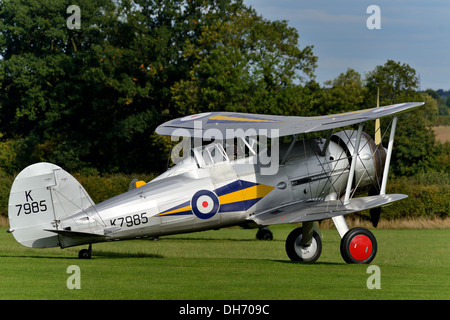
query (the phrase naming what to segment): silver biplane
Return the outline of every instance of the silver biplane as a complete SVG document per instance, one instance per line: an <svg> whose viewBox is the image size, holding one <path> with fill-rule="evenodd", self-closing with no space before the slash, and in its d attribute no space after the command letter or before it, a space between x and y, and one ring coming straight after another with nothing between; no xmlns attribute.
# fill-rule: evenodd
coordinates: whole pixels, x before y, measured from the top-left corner
<svg viewBox="0 0 450 320"><path fill-rule="evenodd" d="M400 194L385 194L398 115L424 104L412 102L319 117L281 116L223 112L202 113L172 120L161 125L155 130L158 134L181 137L182 141L173 153L175 165L153 180L96 205L77 180L57 165L44 162L30 165L18 174L11 188L8 211L10 227L9 231L21 245L34 248L89 246L79 252L79 258L91 258L92 243L119 240L147 238L235 226L258 227L258 238L271 238L268 226L287 223L302 223L301 227L294 229L287 238L285 248L290 260L314 262L318 259L323 248L317 222L331 217L341 238L340 253L347 263L370 263L376 255L377 245L375 237L369 230L360 227L349 230L343 215L369 209L375 226L378 222L380 208L408 196ZM374 141L363 129L364 123L385 117L392 118L387 149L383 147L379 137ZM359 197L357 191L366 186L370 195ZM313 134L323 130L325 138L316 138ZM354 125L356 130L335 130Z"/></svg>

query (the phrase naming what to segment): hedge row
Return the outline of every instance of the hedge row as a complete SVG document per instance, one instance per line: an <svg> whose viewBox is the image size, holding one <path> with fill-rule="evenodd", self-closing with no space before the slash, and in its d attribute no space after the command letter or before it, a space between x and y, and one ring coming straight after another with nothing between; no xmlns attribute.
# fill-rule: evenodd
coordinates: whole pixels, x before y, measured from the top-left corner
<svg viewBox="0 0 450 320"><path fill-rule="evenodd" d="M450 199L449 174L443 173L427 173L419 176L406 178L403 177L390 179L388 184L387 193L398 193L407 194L410 198L395 203L390 206L383 208L382 218L390 220L394 219L409 218L446 218L450 216ZM131 175L119 174L103 176L93 175L88 176L79 174L74 174L75 178L82 184L95 203L98 203L128 190L130 182L135 178L146 181L150 181L155 175ZM0 173L0 214L7 217L7 210L9 193L14 177ZM357 215L363 218L368 218L368 212L363 212Z"/></svg>
<svg viewBox="0 0 450 320"><path fill-rule="evenodd" d="M387 193L399 193L409 195L408 199L397 202L383 209L382 217L387 219L410 218L448 218L450 215L450 196L449 173L427 173L417 177L401 178L393 179L388 183Z"/></svg>

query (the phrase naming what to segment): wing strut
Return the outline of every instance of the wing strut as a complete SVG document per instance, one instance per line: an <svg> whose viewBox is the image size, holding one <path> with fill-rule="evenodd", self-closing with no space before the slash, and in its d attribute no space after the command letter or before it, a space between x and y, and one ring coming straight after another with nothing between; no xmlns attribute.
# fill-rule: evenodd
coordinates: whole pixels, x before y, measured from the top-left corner
<svg viewBox="0 0 450 320"><path fill-rule="evenodd" d="M287 159L288 156L292 150L297 140L298 134L294 134L290 145L288 149L281 162L281 164L284 164Z"/></svg>
<svg viewBox="0 0 450 320"><path fill-rule="evenodd" d="M333 129L329 129L328 132L327 138L325 144L319 154L322 157L324 157L326 153L326 151L328 148L329 144L331 140L332 135L334 130Z"/></svg>
<svg viewBox="0 0 450 320"><path fill-rule="evenodd" d="M354 150L353 152L351 165L348 179L347 184L345 196L343 205L344 204L345 205L349 204L350 194L356 166L357 159L359 152L359 147L362 134L362 130L364 125L364 123L360 123L358 127Z"/></svg>
<svg viewBox="0 0 450 320"><path fill-rule="evenodd" d="M383 173L380 195L384 195L386 191L386 186L387 182L388 174L392 152L396 127L398 116L394 116L391 128L387 153L386 158L385 165Z"/></svg>

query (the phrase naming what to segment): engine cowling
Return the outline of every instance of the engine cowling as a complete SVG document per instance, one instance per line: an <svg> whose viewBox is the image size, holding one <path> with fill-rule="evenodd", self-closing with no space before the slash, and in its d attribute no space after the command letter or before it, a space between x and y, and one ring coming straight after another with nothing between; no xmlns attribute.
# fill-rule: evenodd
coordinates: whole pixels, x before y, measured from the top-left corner
<svg viewBox="0 0 450 320"><path fill-rule="evenodd" d="M356 162L354 179L353 183L353 187L360 186L373 186L377 188L381 184L386 156L386 150L381 145L376 145L374 141L369 134L363 132L361 138L358 154L359 155ZM346 153L350 163L351 163L356 143L357 130L345 130L333 134L331 140L339 145Z"/></svg>

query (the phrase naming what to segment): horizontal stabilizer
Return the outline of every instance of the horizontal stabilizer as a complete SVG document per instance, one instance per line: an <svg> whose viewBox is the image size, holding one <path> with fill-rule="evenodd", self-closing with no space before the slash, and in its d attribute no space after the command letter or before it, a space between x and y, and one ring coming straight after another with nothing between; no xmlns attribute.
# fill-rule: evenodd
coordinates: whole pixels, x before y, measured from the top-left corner
<svg viewBox="0 0 450 320"><path fill-rule="evenodd" d="M339 200L312 202L299 202L293 203L263 212L249 218L259 225L270 225L288 223L293 223L311 221L316 221L356 212L387 205L393 202L406 198L408 196L401 194L387 194L381 195L354 198L350 200L349 204L344 205L343 201Z"/></svg>
<svg viewBox="0 0 450 320"><path fill-rule="evenodd" d="M43 231L45 231L52 232L62 236L74 238L95 238L99 237L104 238L105 236L100 234L90 233L73 231L69 230L59 230L51 229L47 229Z"/></svg>

